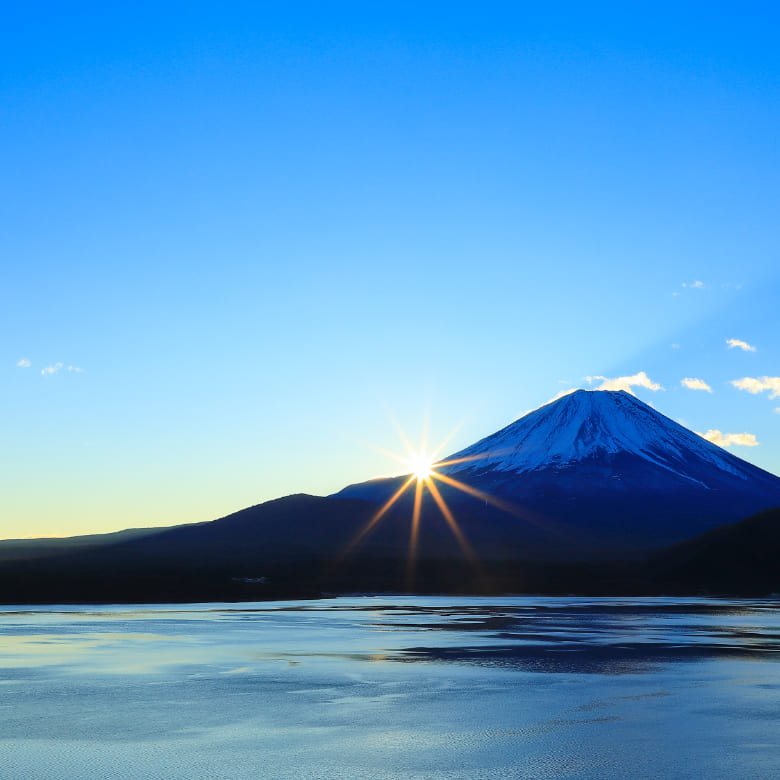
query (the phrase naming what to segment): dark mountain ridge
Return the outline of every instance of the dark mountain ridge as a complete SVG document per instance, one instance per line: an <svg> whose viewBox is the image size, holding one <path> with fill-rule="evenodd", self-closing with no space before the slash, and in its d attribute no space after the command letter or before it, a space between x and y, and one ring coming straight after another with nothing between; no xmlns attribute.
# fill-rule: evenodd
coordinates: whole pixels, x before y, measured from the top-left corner
<svg viewBox="0 0 780 780"><path fill-rule="evenodd" d="M654 554L648 561L648 573L654 580L667 583L670 588L684 592L694 588L699 591L705 590L716 593L740 592L757 594L780 593L780 506L761 511L740 521L719 526L703 534Z"/></svg>

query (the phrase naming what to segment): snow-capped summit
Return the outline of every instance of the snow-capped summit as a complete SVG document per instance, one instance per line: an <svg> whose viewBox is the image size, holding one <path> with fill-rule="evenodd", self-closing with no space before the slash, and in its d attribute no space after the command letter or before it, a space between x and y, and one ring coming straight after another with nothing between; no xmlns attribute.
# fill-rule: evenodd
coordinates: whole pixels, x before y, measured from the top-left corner
<svg viewBox="0 0 780 780"><path fill-rule="evenodd" d="M629 454L695 482L701 482L701 467L705 464L747 480L756 471L754 467L663 415L625 391L576 390L533 411L504 428L446 459L463 461L442 469L446 472L482 473L486 471L523 473L545 469L571 467L580 462Z"/></svg>

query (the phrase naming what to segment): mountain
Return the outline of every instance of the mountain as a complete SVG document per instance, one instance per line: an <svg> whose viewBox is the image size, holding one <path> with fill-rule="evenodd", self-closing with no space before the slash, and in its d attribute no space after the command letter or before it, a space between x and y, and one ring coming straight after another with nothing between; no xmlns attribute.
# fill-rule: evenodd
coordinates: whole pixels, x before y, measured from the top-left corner
<svg viewBox="0 0 780 780"><path fill-rule="evenodd" d="M686 592L707 590L712 593L740 593L760 595L780 592L780 507L774 507L757 513L738 522L723 525L651 556L647 568L652 580L663 583L672 591Z"/></svg>
<svg viewBox="0 0 780 780"><path fill-rule="evenodd" d="M319 582L355 534L369 521L376 508L370 503L353 499L335 499L297 494L250 507L214 521L163 528L149 535L118 533L111 545L105 536L79 538L77 543L51 547L29 546L26 559L13 544L7 556L0 556L0 603L242 600L247 599L319 595Z"/></svg>
<svg viewBox="0 0 780 780"><path fill-rule="evenodd" d="M168 528L153 527L147 528L126 529L116 532L68 537L50 537L0 540L0 563L10 561L18 560L22 561L45 558L97 549L103 547L111 547L124 542L148 537L169 530Z"/></svg>
<svg viewBox="0 0 780 780"><path fill-rule="evenodd" d="M445 460L476 458L459 468L452 466L443 471L510 473L516 475L553 468L560 470L595 461L608 464L617 456L629 455L694 484L705 486L719 474L736 475L742 480L761 479L771 476L668 418L625 391L596 391L578 390L545 405Z"/></svg>
<svg viewBox="0 0 780 780"><path fill-rule="evenodd" d="M638 555L687 539L723 523L736 521L764 508L780 504L780 479L711 443L624 391L576 391L536 409L499 431L442 460L442 465L433 469L443 477L437 483L443 498L482 551L494 557L516 556L582 560ZM402 478L371 481L349 486L335 495L359 498L381 504L397 490ZM438 511L430 497L423 505L424 516ZM455 488L453 480L471 489L471 494ZM410 497L398 502L409 512ZM494 545L485 536L493 535Z"/></svg>
<svg viewBox="0 0 780 780"><path fill-rule="evenodd" d="M293 495L260 504L210 522L66 540L0 542L0 603L227 601L311 597L325 593L380 592L648 594L713 592L743 594L777 591L778 509L741 521L759 510L780 506L780 479L726 452L624 392L576 391L536 410L434 466L430 483L405 476L355 484L330 497Z"/></svg>

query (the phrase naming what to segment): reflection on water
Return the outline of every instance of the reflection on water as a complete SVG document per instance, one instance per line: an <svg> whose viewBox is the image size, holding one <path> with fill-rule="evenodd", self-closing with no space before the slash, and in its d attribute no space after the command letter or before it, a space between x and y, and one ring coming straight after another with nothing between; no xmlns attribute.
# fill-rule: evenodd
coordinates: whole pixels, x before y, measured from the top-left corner
<svg viewBox="0 0 780 780"><path fill-rule="evenodd" d="M772 600L358 597L306 602L130 607L0 608L0 775L19 777L582 777L771 777L780 765L778 734L780 703L780 604Z"/></svg>

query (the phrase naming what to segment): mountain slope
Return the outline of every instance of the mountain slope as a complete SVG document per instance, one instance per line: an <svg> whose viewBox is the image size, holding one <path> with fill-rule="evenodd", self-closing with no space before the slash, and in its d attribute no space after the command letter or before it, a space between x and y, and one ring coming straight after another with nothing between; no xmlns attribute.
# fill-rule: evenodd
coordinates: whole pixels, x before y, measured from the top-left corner
<svg viewBox="0 0 780 780"><path fill-rule="evenodd" d="M509 556L592 559L637 555L687 539L723 523L736 521L761 509L780 504L780 479L721 449L625 392L579 390L537 409L503 429L446 458L438 472L497 500L503 512L447 483L436 483L458 519L468 526L478 544L489 530ZM403 477L351 485L336 495L382 502L395 492ZM424 505L425 515L438 512L430 498ZM502 551L493 549L490 554L499 558ZM408 512L411 499L402 502Z"/></svg>
<svg viewBox="0 0 780 780"><path fill-rule="evenodd" d="M705 589L713 593L733 593L737 592L760 595L780 592L780 506L764 510L740 521L720 526L692 539L659 552L650 559L647 568L655 581L666 585L667 589L685 592Z"/></svg>
<svg viewBox="0 0 780 780"><path fill-rule="evenodd" d="M64 537L52 537L21 539L10 539L0 540L0 562L48 558L105 547L110 547L125 542L149 537L170 530L170 526L129 529L109 533Z"/></svg>
<svg viewBox="0 0 780 780"><path fill-rule="evenodd" d="M510 425L446 459L475 458L469 462L445 468L445 472L457 471L476 474L488 471L518 474L549 468L563 468L587 461L608 460L610 456L630 454L686 480L708 487L706 480L721 472L746 480L763 478L766 473L726 451L656 411L625 391L592 391L578 390L531 412Z"/></svg>
<svg viewBox="0 0 780 780"><path fill-rule="evenodd" d="M298 494L259 504L210 522L171 527L143 537L118 536L116 544L91 544L83 547L57 548L47 557L40 557L38 550L30 558L0 561L0 603L102 601L170 601L231 600L318 594L313 586L375 512L374 504L352 499L334 499Z"/></svg>

